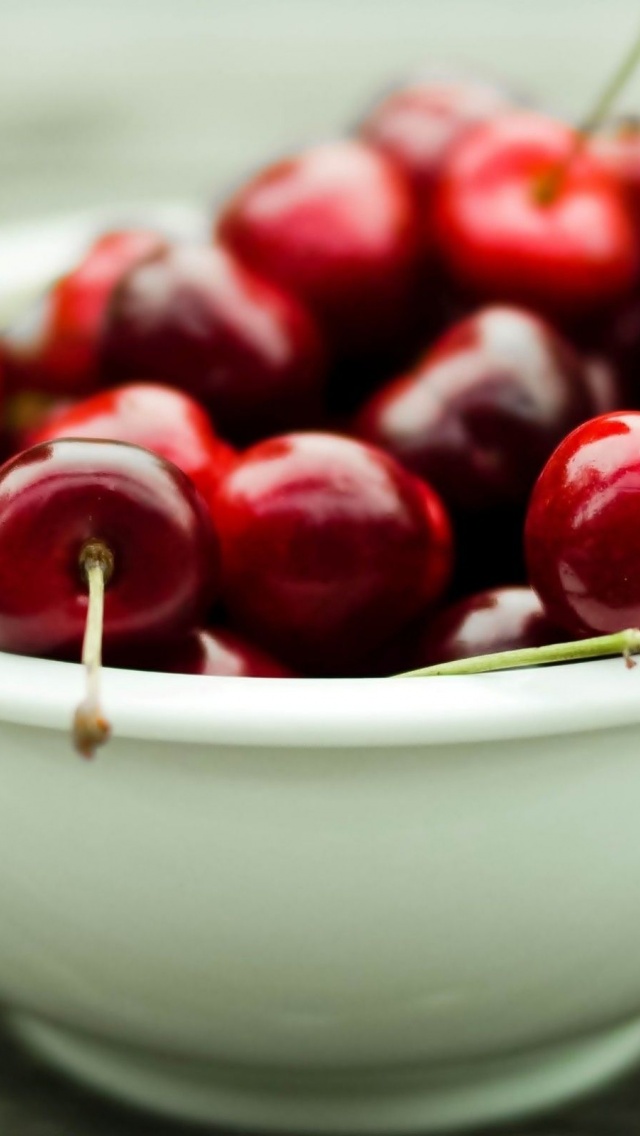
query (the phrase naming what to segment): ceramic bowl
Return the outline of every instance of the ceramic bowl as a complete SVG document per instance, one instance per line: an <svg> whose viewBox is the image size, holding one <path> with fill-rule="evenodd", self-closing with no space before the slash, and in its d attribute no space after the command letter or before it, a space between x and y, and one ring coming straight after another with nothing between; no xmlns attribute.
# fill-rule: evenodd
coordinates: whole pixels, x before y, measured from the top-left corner
<svg viewBox="0 0 640 1136"><path fill-rule="evenodd" d="M547 1107L600 1084L640 1058L640 672L616 660L472 677L390 680L242 680L106 671L104 700L115 738L94 763L81 762L70 749L69 722L83 688L79 666L0 654L0 993L9 1027L30 1049L86 1082L131 1103L197 1121L290 1133L399 1133L461 1128ZM87 219L0 236L1 292L17 281L28 288L98 222ZM197 216L178 209L168 219L184 231L197 225Z"/></svg>

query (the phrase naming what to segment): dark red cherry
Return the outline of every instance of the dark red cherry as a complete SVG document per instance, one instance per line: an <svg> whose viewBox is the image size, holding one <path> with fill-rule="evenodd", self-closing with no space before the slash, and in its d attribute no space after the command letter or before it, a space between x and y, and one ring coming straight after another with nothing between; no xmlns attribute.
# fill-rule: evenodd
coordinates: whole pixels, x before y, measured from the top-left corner
<svg viewBox="0 0 640 1136"><path fill-rule="evenodd" d="M524 503L547 457L569 430L595 412L584 378L582 361L572 347L541 319L522 309L496 306L486 308L450 329L408 374L392 381L366 404L356 421L357 434L387 451L436 488L448 505L458 510L492 509Z"/></svg>
<svg viewBox="0 0 640 1136"><path fill-rule="evenodd" d="M532 494L525 527L526 556L531 583L540 596L551 619L575 635L611 633L640 624L640 412L621 412L599 416L576 429L561 443L547 463Z"/></svg>
<svg viewBox="0 0 640 1136"><path fill-rule="evenodd" d="M636 236L640 243L640 119L630 116L617 119L604 124L598 133L589 139L589 148L621 183L628 197L636 222Z"/></svg>
<svg viewBox="0 0 640 1136"><path fill-rule="evenodd" d="M436 238L441 256L452 275L480 298L526 304L546 314L573 317L602 308L628 292L639 279L640 257L632 216L620 184L568 127L537 114L506 114L476 128L458 142L443 173L435 205Z"/></svg>
<svg viewBox="0 0 640 1136"><path fill-rule="evenodd" d="M104 625L105 647L116 649L177 637L202 620L218 584L218 553L212 527L198 492L184 473L149 451L117 442L62 440L38 446L9 461L0 470L0 649L23 654L78 656L82 641L88 604L87 584L82 571L88 549L99 545L108 555Z"/></svg>
<svg viewBox="0 0 640 1136"><path fill-rule="evenodd" d="M11 386L26 390L47 391L57 395L84 394L98 383L102 333L108 304L115 285L132 266L163 246L165 242L157 233L143 230L113 232L103 235L93 244L78 266L62 277L43 295L33 302L4 334L3 345Z"/></svg>
<svg viewBox="0 0 640 1136"><path fill-rule="evenodd" d="M278 678L295 677L294 672L280 663L272 656L235 632L218 628L194 630L175 642L158 647L151 655L130 654L121 661L123 667L168 673L231 677Z"/></svg>
<svg viewBox="0 0 640 1136"><path fill-rule="evenodd" d="M293 297L246 269L233 254L219 248L184 245L164 250L129 273L116 290L109 309L103 345L103 375L109 382L149 379L170 383L196 397L208 408L221 433L243 443L284 428L306 426L317 421L326 366L325 355L319 331L306 309Z"/></svg>
<svg viewBox="0 0 640 1136"><path fill-rule="evenodd" d="M464 598L440 612L435 618L427 619L418 636L413 666L420 667L486 654L545 645L566 640L566 632L551 623L539 598L531 588L514 586L489 589Z"/></svg>
<svg viewBox="0 0 640 1136"><path fill-rule="evenodd" d="M634 401L626 400L626 405L636 405L640 397L639 383L640 367L640 288L636 288L632 293L602 311L597 317L578 320L571 329L572 337L585 353L606 359L615 369L623 388ZM612 408L603 406L604 411Z"/></svg>
<svg viewBox="0 0 640 1136"><path fill-rule="evenodd" d="M223 241L259 272L287 287L307 302L323 323L333 345L350 354L361 350L371 354L403 330L415 288L419 238L418 210L409 183L393 161L359 140L340 140L318 145L264 170L244 186L226 206L216 228Z"/></svg>
<svg viewBox="0 0 640 1136"><path fill-rule="evenodd" d="M360 127L361 136L397 162L411 181L420 201L424 234L428 244L431 239L431 207L433 195L453 144L478 123L494 117L513 105L505 91L493 83L451 72L428 71L392 91L369 114Z"/></svg>
<svg viewBox="0 0 640 1136"><path fill-rule="evenodd" d="M239 624L255 640L298 669L311 673L345 674L428 605L441 597L449 578L451 559L451 537L447 514L434 492L401 469L393 459L369 446L336 435L308 433L271 439L249 450L220 484L214 516L222 545L224 597Z"/></svg>
<svg viewBox="0 0 640 1136"><path fill-rule="evenodd" d="M63 438L104 439L130 443L150 450L171 462L188 475L208 502L223 474L235 460L235 451L216 436L205 410L191 397L171 387L149 383L133 383L102 392L75 404L63 412L56 412L51 421L32 433L32 445Z"/></svg>

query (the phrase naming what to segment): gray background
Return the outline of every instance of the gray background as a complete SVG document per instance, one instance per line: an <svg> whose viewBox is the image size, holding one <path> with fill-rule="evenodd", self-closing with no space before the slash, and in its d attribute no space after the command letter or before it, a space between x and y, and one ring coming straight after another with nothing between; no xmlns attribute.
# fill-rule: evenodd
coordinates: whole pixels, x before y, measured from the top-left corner
<svg viewBox="0 0 640 1136"><path fill-rule="evenodd" d="M0 0L0 221L116 201L205 199L266 157L305 140L330 133L351 122L372 94L395 77L433 57L465 61L533 92L545 106L580 115L640 25L640 3L625 0L182 0ZM640 78L623 101L626 106L640 105Z"/></svg>
<svg viewBox="0 0 640 1136"><path fill-rule="evenodd" d="M623 0L335 0L114 0L0 0L0 223L114 203L177 200L207 201L264 158L350 123L376 90L422 61L438 57L470 63L532 92L546 108L581 116L640 23L640 3ZM15 1136L174 1136L176 1126L132 1116L78 1091L33 1064L0 1037L0 1133ZM640 1131L640 1076L547 1121L502 1129L514 1136L637 1136ZM640 76L621 102L625 109L640 108Z"/></svg>

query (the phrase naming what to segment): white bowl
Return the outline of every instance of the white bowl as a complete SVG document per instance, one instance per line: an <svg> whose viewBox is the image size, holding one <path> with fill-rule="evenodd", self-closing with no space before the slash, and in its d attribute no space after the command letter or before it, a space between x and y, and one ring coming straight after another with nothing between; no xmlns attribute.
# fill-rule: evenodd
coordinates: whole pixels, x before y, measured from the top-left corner
<svg viewBox="0 0 640 1136"><path fill-rule="evenodd" d="M640 1058L640 668L629 670L618 660L483 676L416 680L240 680L106 671L103 701L114 726L114 740L93 764L72 754L68 724L83 687L80 667L0 654L0 992L11 1028L30 1047L59 1067L125 1100L189 1119L283 1132L397 1133L463 1127L546 1107L599 1084ZM55 262L51 243L84 240L87 220L0 237L1 280L29 286ZM192 214L178 211L184 232L192 227Z"/></svg>

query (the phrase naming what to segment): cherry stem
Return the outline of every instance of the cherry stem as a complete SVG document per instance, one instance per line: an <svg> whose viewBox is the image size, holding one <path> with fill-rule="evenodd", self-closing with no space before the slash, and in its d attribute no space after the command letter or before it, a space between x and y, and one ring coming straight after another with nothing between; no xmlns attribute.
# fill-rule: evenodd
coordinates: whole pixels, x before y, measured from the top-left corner
<svg viewBox="0 0 640 1136"><path fill-rule="evenodd" d="M585 118L578 128L578 134L583 138L593 134L599 127L607 116L619 94L630 78L640 62L640 33L625 57L605 86L589 114Z"/></svg>
<svg viewBox="0 0 640 1136"><path fill-rule="evenodd" d="M575 641L487 654L421 668L393 676L395 678L416 678L449 675L466 675L590 659L609 656L622 655L629 667L635 666L631 656L640 652L640 629L627 629L618 633Z"/></svg>
<svg viewBox="0 0 640 1136"><path fill-rule="evenodd" d="M534 196L537 203L544 206L552 204L560 191L569 165L582 148L586 140L597 131L609 113L615 101L640 62L640 33L633 43L629 51L608 81L590 111L576 129L574 144L566 158L543 173L536 181L534 187Z"/></svg>
<svg viewBox="0 0 640 1136"><path fill-rule="evenodd" d="M89 599L82 653L82 662L86 670L86 696L76 711L73 724L73 738L76 749L85 758L93 757L97 748L107 742L111 734L111 727L102 712L100 701L100 678L101 672L105 587L112 575L114 564L113 554L105 543L96 539L85 544L80 554L79 565L88 587Z"/></svg>

